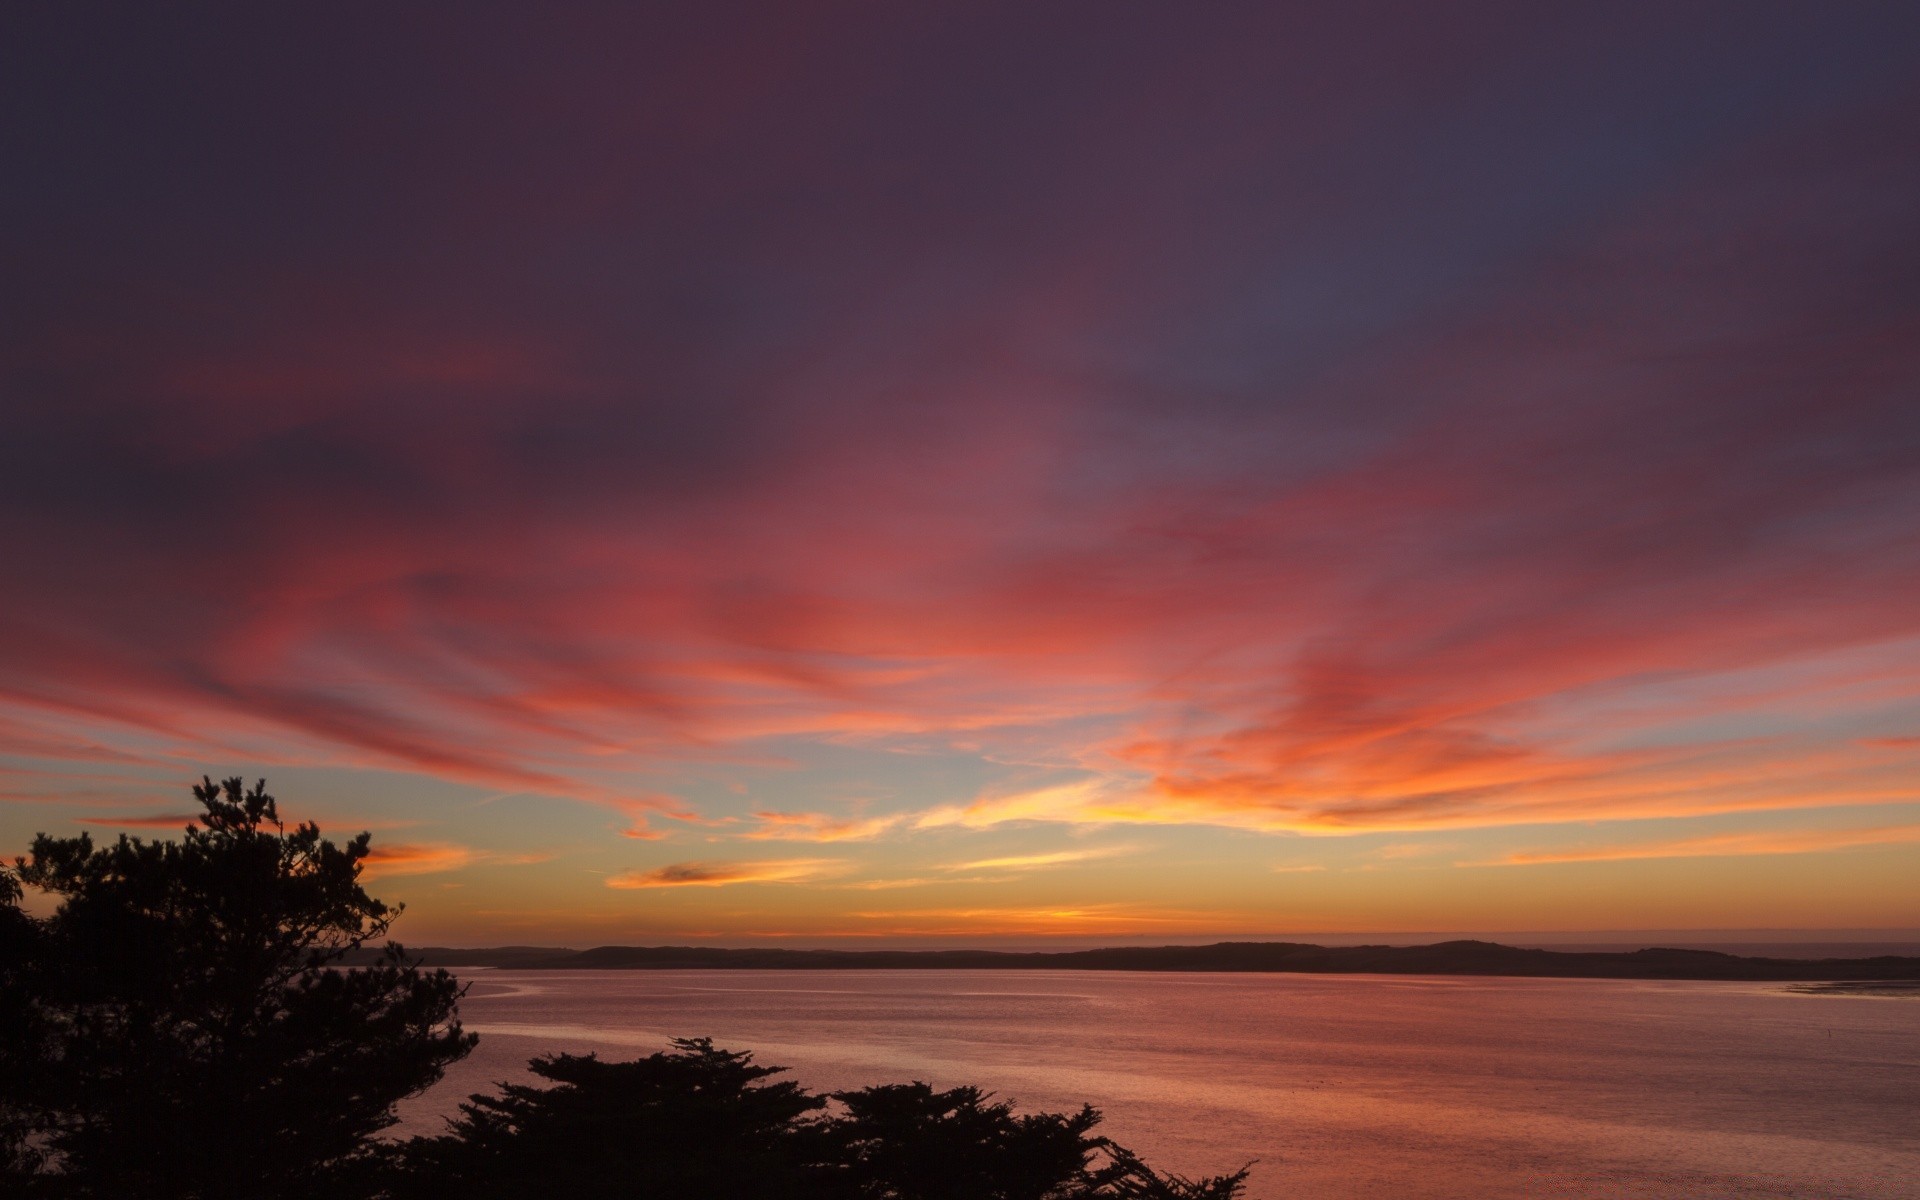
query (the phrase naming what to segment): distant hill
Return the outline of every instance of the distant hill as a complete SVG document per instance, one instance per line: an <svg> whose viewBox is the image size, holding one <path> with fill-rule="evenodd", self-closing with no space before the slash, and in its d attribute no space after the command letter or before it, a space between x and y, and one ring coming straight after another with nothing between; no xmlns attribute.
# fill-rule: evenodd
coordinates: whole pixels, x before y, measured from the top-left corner
<svg viewBox="0 0 1920 1200"><path fill-rule="evenodd" d="M1327 946L1282 942L1227 942L1203 946L1128 947L1058 952L967 950L863 950L608 946L585 950L533 947L475 949L429 948L415 950L429 966L534 969L809 969L1009 969L1515 976L1532 977L1751 981L1920 980L1920 957L1793 959L1746 957L1708 950L1655 948L1623 952L1528 949L1475 940L1457 940L1422 946ZM370 947L348 962L372 961L378 951Z"/></svg>

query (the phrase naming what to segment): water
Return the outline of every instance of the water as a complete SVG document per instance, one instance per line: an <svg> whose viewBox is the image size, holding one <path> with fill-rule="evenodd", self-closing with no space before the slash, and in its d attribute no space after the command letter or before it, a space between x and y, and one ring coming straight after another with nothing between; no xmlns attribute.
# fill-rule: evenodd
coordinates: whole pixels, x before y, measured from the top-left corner
<svg viewBox="0 0 1920 1200"><path fill-rule="evenodd" d="M1257 1159L1250 1195L1258 1199L1370 1196L1388 1200L1544 1197L1920 1198L1920 1001L1797 994L1776 985L1456 978L1050 972L477 971L462 1013L482 1044L443 1084L405 1109L406 1129L431 1132L463 1095L519 1074L532 1054L562 1050L625 1058L662 1048L671 1036L713 1036L721 1047L750 1050L817 1091L920 1078L941 1087L973 1083L1029 1108L1070 1109L1091 1101L1108 1115L1102 1130L1158 1167L1190 1174L1224 1171Z"/></svg>

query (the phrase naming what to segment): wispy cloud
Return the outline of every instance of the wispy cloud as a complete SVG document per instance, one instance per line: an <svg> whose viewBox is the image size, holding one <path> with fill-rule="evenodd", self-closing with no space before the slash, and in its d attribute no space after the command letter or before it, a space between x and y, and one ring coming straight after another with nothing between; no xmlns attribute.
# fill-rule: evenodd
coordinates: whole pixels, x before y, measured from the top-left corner
<svg viewBox="0 0 1920 1200"><path fill-rule="evenodd" d="M1121 903L1105 903L1080 906L1015 906L949 907L864 911L848 915L881 926L873 932L939 935L983 935L999 933L1044 934L1048 933L1148 931L1173 927L1192 928L1219 921L1221 914L1187 910L1157 909Z"/></svg>
<svg viewBox="0 0 1920 1200"><path fill-rule="evenodd" d="M369 877L438 873L480 865L531 865L551 860L553 854L543 851L508 853L486 851L463 845L443 843L399 844L375 842L370 848L362 870Z"/></svg>
<svg viewBox="0 0 1920 1200"><path fill-rule="evenodd" d="M1116 783L1108 777L1092 777L1039 788L989 793L963 805L946 805L924 812L915 819L915 829L956 827L982 829L1021 821L1086 823L1103 823L1124 818L1112 815Z"/></svg>
<svg viewBox="0 0 1920 1200"><path fill-rule="evenodd" d="M1302 755L1281 745L1294 735L1271 728L1243 730L1223 740L1236 759L1229 770L1219 745L1134 742L1113 748L1118 766L1072 781L1027 789L988 792L967 803L936 807L914 818L914 827L986 829L1028 822L1086 826L1191 825L1325 837L1386 833L1415 834L1519 824L1547 824L1901 802L1913 798L1912 784L1898 763L1842 746L1813 747L1786 738L1725 740L1576 755L1484 746L1473 740L1377 735L1357 716L1329 744ZM1920 657L1908 665L1920 674Z"/></svg>
<svg viewBox="0 0 1920 1200"><path fill-rule="evenodd" d="M678 887L712 887L757 883L788 883L809 881L828 876L844 868L842 860L809 858L798 859L721 862L688 861L645 870L633 870L609 877L606 887L623 890Z"/></svg>
<svg viewBox="0 0 1920 1200"><path fill-rule="evenodd" d="M899 826L904 819L902 815L844 818L816 812L757 811L751 815L761 823L760 827L739 835L747 840L780 840L822 843L871 840Z"/></svg>
<svg viewBox="0 0 1920 1200"><path fill-rule="evenodd" d="M1594 847L1514 852L1496 861L1501 865L1521 865L1635 860L1642 859L1801 854L1920 842L1920 825L1894 825L1868 828L1731 833L1673 840Z"/></svg>
<svg viewBox="0 0 1920 1200"><path fill-rule="evenodd" d="M893 890L924 886L936 883L952 883L957 881L949 879L933 879L921 877L908 877L904 878L880 878L839 883L831 886L846 890L873 891Z"/></svg>
<svg viewBox="0 0 1920 1200"><path fill-rule="evenodd" d="M1130 853L1135 849L1129 845L1103 848L996 857L952 864L942 869L950 871L992 870L1025 870L1078 863Z"/></svg>
<svg viewBox="0 0 1920 1200"><path fill-rule="evenodd" d="M731 818L708 818L687 804L685 800L675 796L657 793L643 793L595 797L596 802L615 809L627 817L630 823L619 832L627 839L650 841L661 840L667 836L666 832L652 827L649 819L657 817L688 824L708 826L731 823Z"/></svg>
<svg viewBox="0 0 1920 1200"><path fill-rule="evenodd" d="M470 847L448 844L377 844L371 847L363 868L368 877L436 873L460 869L475 863L480 856Z"/></svg>

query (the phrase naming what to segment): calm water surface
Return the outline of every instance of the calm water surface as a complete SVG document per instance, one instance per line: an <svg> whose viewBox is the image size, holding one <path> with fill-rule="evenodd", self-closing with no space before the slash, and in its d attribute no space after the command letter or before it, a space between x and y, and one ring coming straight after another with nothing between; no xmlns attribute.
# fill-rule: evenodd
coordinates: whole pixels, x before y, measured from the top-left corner
<svg viewBox="0 0 1920 1200"><path fill-rule="evenodd" d="M653 1052L673 1036L712 1036L723 1047L750 1050L817 1091L920 1078L941 1087L973 1083L1029 1108L1069 1109L1090 1101L1107 1113L1104 1131L1163 1169L1199 1174L1257 1161L1250 1195L1259 1200L1286 1198L1710 1197L1920 1198L1920 1000L1798 995L1772 985L1386 977L1052 972L476 971L462 1015L483 1038L476 1053L404 1112L409 1130L432 1131L463 1095L519 1074L534 1053L594 1050L613 1058Z"/></svg>

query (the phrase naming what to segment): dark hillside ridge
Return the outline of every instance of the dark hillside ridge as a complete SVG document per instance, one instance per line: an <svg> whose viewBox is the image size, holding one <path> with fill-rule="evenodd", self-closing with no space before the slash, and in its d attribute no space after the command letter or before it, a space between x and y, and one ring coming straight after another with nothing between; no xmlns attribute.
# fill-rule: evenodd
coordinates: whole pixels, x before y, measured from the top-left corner
<svg viewBox="0 0 1920 1200"><path fill-rule="evenodd" d="M1061 952L966 950L885 950L853 951L814 949L605 946L582 951L535 947L476 949L427 948L415 951L430 966L479 966L519 969L887 969L1012 969L1442 975L1731 981L1920 980L1920 957L1829 958L1816 960L1745 957L1715 951L1659 948L1622 952L1584 952L1518 948L1484 941L1458 940L1423 946L1326 946L1283 942L1227 942L1204 946L1127 947ZM370 947L356 960L372 961L378 951Z"/></svg>

